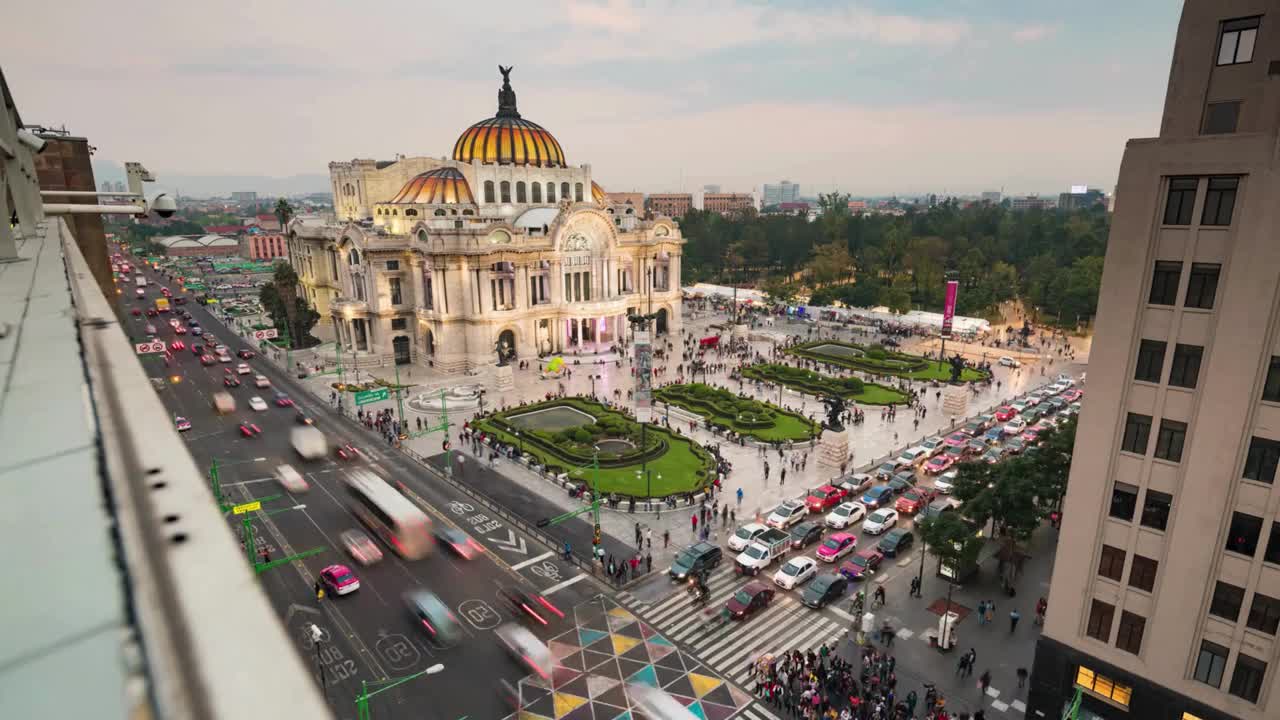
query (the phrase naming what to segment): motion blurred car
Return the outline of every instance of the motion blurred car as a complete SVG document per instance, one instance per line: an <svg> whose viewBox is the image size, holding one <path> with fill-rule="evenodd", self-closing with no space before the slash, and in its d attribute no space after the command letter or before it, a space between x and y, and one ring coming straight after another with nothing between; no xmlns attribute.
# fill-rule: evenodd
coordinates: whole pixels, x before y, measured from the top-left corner
<svg viewBox="0 0 1280 720"><path fill-rule="evenodd" d="M889 480L898 469L897 465L893 462L885 462L876 469L874 475L877 480Z"/></svg>
<svg viewBox="0 0 1280 720"><path fill-rule="evenodd" d="M268 409L267 403L259 396L252 396L248 402L249 407L253 410L261 412Z"/></svg>
<svg viewBox="0 0 1280 720"><path fill-rule="evenodd" d="M267 388L271 386L270 380L263 375L259 374L255 376L254 382L256 387L261 388Z"/></svg>
<svg viewBox="0 0 1280 720"><path fill-rule="evenodd" d="M1018 368L1022 365L1019 361L1009 356L1003 356L998 359L998 364L1005 367L1014 368Z"/></svg>
<svg viewBox="0 0 1280 720"><path fill-rule="evenodd" d="M157 330L154 325L149 323L145 329L145 333L149 336L154 336L157 334Z"/></svg>
<svg viewBox="0 0 1280 720"><path fill-rule="evenodd" d="M511 656L519 662L522 666L546 680L550 677L553 660L550 650L527 629L515 623L509 623L496 628L495 634Z"/></svg>
<svg viewBox="0 0 1280 720"><path fill-rule="evenodd" d="M246 421L241 421L238 427L240 432L243 437L254 437L261 434L261 430L260 427L253 423Z"/></svg>
<svg viewBox="0 0 1280 720"><path fill-rule="evenodd" d="M359 452L353 445L349 444L335 446L335 454L337 458L345 461L349 461L359 457Z"/></svg>
<svg viewBox="0 0 1280 720"><path fill-rule="evenodd" d="M410 613L418 624L424 629L432 640L446 644L452 644L463 637L463 631L455 616L437 595L425 590L414 590L405 594L404 598Z"/></svg>
<svg viewBox="0 0 1280 720"><path fill-rule="evenodd" d="M175 416L175 425L177 430L181 432L190 430L192 426L190 422L184 417L180 416Z"/></svg>
<svg viewBox="0 0 1280 720"><path fill-rule="evenodd" d="M1004 445L1004 448L1008 454L1015 455L1020 453L1025 450L1027 445L1020 436L1018 437L1013 437L1008 439Z"/></svg>
<svg viewBox="0 0 1280 720"><path fill-rule="evenodd" d="M340 596L352 593L360 588L360 582L346 565L334 564L326 567L320 571L320 578L325 587L332 593Z"/></svg>
<svg viewBox="0 0 1280 720"><path fill-rule="evenodd" d="M200 358L201 364L205 366L213 366L216 362L215 358L211 355L207 354L203 354Z"/></svg>
<svg viewBox="0 0 1280 720"><path fill-rule="evenodd" d="M816 553L817 559L830 563L835 562L856 549L857 538L854 534L839 532L831 535L820 545Z"/></svg>
<svg viewBox="0 0 1280 720"><path fill-rule="evenodd" d="M988 451L981 456L980 460L988 464L994 464L1003 459L1004 451L1001 447L991 447Z"/></svg>
<svg viewBox="0 0 1280 720"><path fill-rule="evenodd" d="M236 366L235 370L237 374L243 375L252 373L250 366L246 363L241 363Z"/></svg>
<svg viewBox="0 0 1280 720"><path fill-rule="evenodd" d="M468 560L474 557L482 551L481 547L471 536L459 529L439 524L436 526L435 537L438 544L447 548L460 558Z"/></svg>
<svg viewBox="0 0 1280 720"><path fill-rule="evenodd" d="M241 358L246 360L254 358L256 354L252 351L247 349L242 349L237 352L237 356Z"/></svg>
<svg viewBox="0 0 1280 720"><path fill-rule="evenodd" d="M180 324L174 326L174 332L178 335L185 335L188 331L186 327Z"/></svg>
<svg viewBox="0 0 1280 720"><path fill-rule="evenodd" d="M877 548L871 547L859 551L851 558L840 566L839 573L850 580L860 580L874 573L881 563L884 556Z"/></svg>
<svg viewBox="0 0 1280 720"><path fill-rule="evenodd" d="M914 473L906 472L902 472L892 478L889 483L889 487L894 495L899 495L914 487L917 481Z"/></svg>
<svg viewBox="0 0 1280 720"><path fill-rule="evenodd" d="M374 564L384 558L381 550L367 534L357 529L350 529L340 534L339 538L343 548L350 556L363 566Z"/></svg>
<svg viewBox="0 0 1280 720"><path fill-rule="evenodd" d="M138 308L135 308L131 310L131 314L136 317L140 317L142 315L142 311Z"/></svg>
<svg viewBox="0 0 1280 720"><path fill-rule="evenodd" d="M300 409L295 415L295 423L302 425L314 425L314 420Z"/></svg>
<svg viewBox="0 0 1280 720"><path fill-rule="evenodd" d="M290 465L284 464L276 467L273 474L275 478L283 488L290 492L295 493L305 492L309 490L309 485L301 474L294 468Z"/></svg>
<svg viewBox="0 0 1280 720"><path fill-rule="evenodd" d="M758 580L754 580L748 583L732 595L727 601L725 607L732 619L743 620L768 606L774 597L776 591Z"/></svg>
<svg viewBox="0 0 1280 720"><path fill-rule="evenodd" d="M818 566L816 560L811 557L802 555L793 558L787 562L778 570L773 579L775 584L784 589L793 589L807 581L816 575Z"/></svg>
<svg viewBox="0 0 1280 720"><path fill-rule="evenodd" d="M240 387L241 383L239 379L234 375L223 375L223 382L224 386L229 388Z"/></svg>
<svg viewBox="0 0 1280 720"><path fill-rule="evenodd" d="M1063 399L1070 403L1077 403L1084 395L1083 391L1076 389L1072 389L1062 394Z"/></svg>
<svg viewBox="0 0 1280 720"><path fill-rule="evenodd" d="M198 357L204 354L204 346L200 344L196 343L191 345L190 348L192 354Z"/></svg>
<svg viewBox="0 0 1280 720"><path fill-rule="evenodd" d="M186 346L182 341L172 341L169 346L171 351L178 351L185 350Z"/></svg>
<svg viewBox="0 0 1280 720"><path fill-rule="evenodd" d="M294 403L288 395L282 392L276 391L274 394L274 403L279 407L290 407L294 405Z"/></svg>
<svg viewBox="0 0 1280 720"><path fill-rule="evenodd" d="M866 509L862 504L855 502L846 502L838 506L826 515L825 522L829 528L843 529L856 522L860 521L866 514Z"/></svg>
<svg viewBox="0 0 1280 720"><path fill-rule="evenodd" d="M843 489L828 484L811 490L806 498L805 504L810 512L819 513L825 513L842 502L846 494Z"/></svg>
<svg viewBox="0 0 1280 720"><path fill-rule="evenodd" d="M888 530L896 525L898 518L898 511L887 508L882 508L872 513L863 523L863 531L872 535L878 535Z"/></svg>
<svg viewBox="0 0 1280 720"><path fill-rule="evenodd" d="M1002 426L998 425L990 428L984 434L983 439L986 443L990 444L998 442L1002 439L1004 435Z"/></svg>
<svg viewBox="0 0 1280 720"><path fill-rule="evenodd" d="M193 322L190 327L191 335L199 337L203 335L203 331L201 327L197 324Z"/></svg>

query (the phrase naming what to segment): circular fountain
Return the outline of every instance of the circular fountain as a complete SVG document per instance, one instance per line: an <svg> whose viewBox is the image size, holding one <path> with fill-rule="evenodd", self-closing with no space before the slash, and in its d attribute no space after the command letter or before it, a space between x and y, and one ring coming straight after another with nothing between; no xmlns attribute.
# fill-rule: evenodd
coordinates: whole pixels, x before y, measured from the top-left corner
<svg viewBox="0 0 1280 720"><path fill-rule="evenodd" d="M409 408L420 413L440 413L446 408L451 411L473 409L479 407L481 385L463 385L443 390L443 396L440 390L420 393L411 397L408 401Z"/></svg>

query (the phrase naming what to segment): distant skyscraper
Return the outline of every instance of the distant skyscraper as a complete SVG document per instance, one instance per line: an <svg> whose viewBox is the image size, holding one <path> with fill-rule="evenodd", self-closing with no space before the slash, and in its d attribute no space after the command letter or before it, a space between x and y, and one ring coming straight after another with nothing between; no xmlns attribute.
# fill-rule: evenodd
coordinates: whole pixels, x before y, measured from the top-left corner
<svg viewBox="0 0 1280 720"><path fill-rule="evenodd" d="M763 206L767 208L776 205L799 202L799 185L783 179L779 184L764 184L763 189Z"/></svg>
<svg viewBox="0 0 1280 720"><path fill-rule="evenodd" d="M252 191L244 191L242 192L231 192L231 198L232 202L246 204L257 202L257 193Z"/></svg>
<svg viewBox="0 0 1280 720"><path fill-rule="evenodd" d="M716 194L721 193L721 185L717 184L708 184L703 186L703 190L704 194Z"/></svg>

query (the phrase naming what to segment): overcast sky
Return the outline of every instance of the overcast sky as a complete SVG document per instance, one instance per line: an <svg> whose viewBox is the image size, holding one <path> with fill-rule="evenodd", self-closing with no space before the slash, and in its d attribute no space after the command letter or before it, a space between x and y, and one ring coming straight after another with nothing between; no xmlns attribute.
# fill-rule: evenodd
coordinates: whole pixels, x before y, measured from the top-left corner
<svg viewBox="0 0 1280 720"><path fill-rule="evenodd" d="M25 122L61 125L90 138L102 159L142 161L158 174L280 176L327 173L327 161L396 154L446 156L463 128L496 112L497 63L515 65L512 80L523 116L553 131L572 164L588 163L605 189L650 191L699 188L708 182L742 192L782 178L801 183L805 194L837 187L857 195L902 192L1057 191L1085 183L1111 190L1126 139L1156 134L1181 2L1174 0L904 0L830 1L664 0L417 0L113 3L95 0L13 3L0 30L1 61Z"/></svg>

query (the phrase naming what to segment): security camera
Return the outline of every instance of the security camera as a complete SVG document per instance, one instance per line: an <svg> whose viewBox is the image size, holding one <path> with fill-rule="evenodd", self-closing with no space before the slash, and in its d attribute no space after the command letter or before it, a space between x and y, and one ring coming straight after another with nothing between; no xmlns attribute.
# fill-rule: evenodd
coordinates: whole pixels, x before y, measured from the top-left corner
<svg viewBox="0 0 1280 720"><path fill-rule="evenodd" d="M161 218L170 218L176 213L177 209L176 201L170 196L164 193L161 193L152 198L148 205L148 211L153 212Z"/></svg>
<svg viewBox="0 0 1280 720"><path fill-rule="evenodd" d="M20 142L37 154L41 153L46 147L48 143L46 139L42 138L28 130L20 128L17 132L17 136Z"/></svg>

